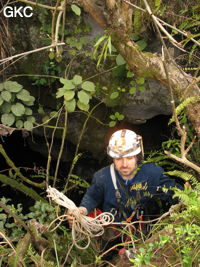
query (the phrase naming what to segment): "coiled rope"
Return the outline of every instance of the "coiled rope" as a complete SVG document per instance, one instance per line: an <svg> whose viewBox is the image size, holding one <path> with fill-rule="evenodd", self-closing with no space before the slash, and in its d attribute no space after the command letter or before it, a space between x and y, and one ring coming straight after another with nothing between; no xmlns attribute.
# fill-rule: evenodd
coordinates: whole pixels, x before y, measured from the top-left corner
<svg viewBox="0 0 200 267"><path fill-rule="evenodd" d="M67 214L59 217L54 220L49 227L50 228L53 223L57 220L59 220L63 221L64 217L66 219L73 216L71 227L72 229L72 239L75 246L80 249L86 249L90 244L92 236L93 237L97 237L103 235L104 231L104 226L110 225L114 222L114 218L113 214L106 212L104 212L94 218L81 214L79 209L72 200L71 200L62 193L60 192L56 189L49 186L47 190L48 195L46 195L59 205L64 207L70 210L72 210L72 215L67 215ZM86 245L84 246L79 245L80 241L84 241L82 240L86 240Z"/></svg>

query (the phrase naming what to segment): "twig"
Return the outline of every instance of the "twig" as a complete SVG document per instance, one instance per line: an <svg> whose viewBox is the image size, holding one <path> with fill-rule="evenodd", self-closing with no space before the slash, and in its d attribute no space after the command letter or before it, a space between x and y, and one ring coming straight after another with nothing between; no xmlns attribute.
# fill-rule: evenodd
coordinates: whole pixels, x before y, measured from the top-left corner
<svg viewBox="0 0 200 267"><path fill-rule="evenodd" d="M78 140L74 156L74 160L75 159L78 153L79 148L81 140L85 131L86 126L89 119L94 110L101 104L104 102L99 102L98 104L94 106L88 114L88 115L84 123L80 134ZM72 164L69 171L67 179L63 192L65 193L67 188L68 183L74 167L74 165Z"/></svg>
<svg viewBox="0 0 200 267"><path fill-rule="evenodd" d="M18 54L1 60L0 61L1 64L0 65L5 64L5 63L14 59L18 57L25 56L29 55L30 54L38 52L44 50L52 48L56 46L61 46L66 44L64 43L54 43L56 44L51 44L51 45L39 48L29 51Z"/></svg>
<svg viewBox="0 0 200 267"><path fill-rule="evenodd" d="M16 255L16 251L10 240L0 231L0 236L6 240L6 242L5 243L9 245L13 250Z"/></svg>
<svg viewBox="0 0 200 267"><path fill-rule="evenodd" d="M21 2L35 6L41 7L47 9L54 10L58 10L58 11L62 10L62 7L56 7L58 8L50 6L38 3L37 1L35 2L27 0L19 0L19 2Z"/></svg>
<svg viewBox="0 0 200 267"><path fill-rule="evenodd" d="M49 176L51 161L51 155L54 139L55 131L56 131L60 116L61 116L61 111L62 113L63 106L62 106L59 111L58 114L57 121L56 119L56 123L55 127L56 126L53 130L51 138L51 141L50 146L45 132L45 134L44 133L45 138L48 151L48 157L46 171L46 185L48 188L49 182ZM45 131L45 127L44 130Z"/></svg>
<svg viewBox="0 0 200 267"><path fill-rule="evenodd" d="M171 25L167 23L161 19L154 15L153 15L156 20L157 21L161 22L163 25L167 26L172 29L178 32L186 37L188 37L188 33L183 31L182 31L174 26ZM137 6L137 5L132 4L130 1L124 0L122 0L131 6L145 13L148 12L148 11L142 8ZM200 46L200 42L195 39L191 37L189 39L195 43ZM167 31L167 37L169 33ZM178 48L180 49L179 45ZM166 31L164 28L163 29Z"/></svg>
<svg viewBox="0 0 200 267"><path fill-rule="evenodd" d="M30 180L23 175L20 171L18 167L16 167L14 163L9 157L6 153L2 145L0 143L0 152L5 159L7 164L13 169L18 177L23 181L29 184L39 188L44 188L45 184L44 182L40 183L37 183Z"/></svg>
<svg viewBox="0 0 200 267"><path fill-rule="evenodd" d="M168 33L158 20L156 16L153 14L147 1L145 0L143 0L144 3L147 11L152 18L152 19L154 22L160 29L169 39L171 43L179 49L185 52L187 52L182 48L181 48L179 43Z"/></svg>
<svg viewBox="0 0 200 267"><path fill-rule="evenodd" d="M200 172L200 167L197 165L189 161L186 157L187 154L191 148L194 142L194 139L193 141L186 150L185 147L185 146L187 135L187 133L185 127L181 127L176 111L175 103L172 89L171 84L169 77L169 73L168 68L166 62L165 53L167 53L167 57L170 58L172 58L171 57L163 40L160 32L159 25L157 22L157 20L153 20L158 33L162 44L163 44L162 55L162 59L163 65L167 79L170 91L171 100L172 110L176 125L178 133L181 137L181 148L180 146L181 153L181 157L178 157L167 151L164 151L166 155L192 168L198 172ZM143 0L148 11L149 12L151 12L150 8L146 0Z"/></svg>
<svg viewBox="0 0 200 267"><path fill-rule="evenodd" d="M199 173L200 173L200 167L197 165L193 163L186 158L182 158L177 156L173 154L168 151L165 150L164 153L171 158L174 159L179 162L195 170Z"/></svg>
<svg viewBox="0 0 200 267"><path fill-rule="evenodd" d="M53 13L52 21L51 26L51 36L52 42L53 44L55 42L56 44L55 39L55 31L54 27L55 25L56 15L57 11L56 13L60 0L57 0L56 3L55 9ZM59 13L60 15L60 12Z"/></svg>
<svg viewBox="0 0 200 267"><path fill-rule="evenodd" d="M64 123L64 127L63 131L61 144L58 157L57 161L56 166L54 177L53 187L55 187L56 182L57 178L58 171L60 163L61 157L64 149L65 139L66 141L67 127L67 123L68 113L66 108L65 111Z"/></svg>

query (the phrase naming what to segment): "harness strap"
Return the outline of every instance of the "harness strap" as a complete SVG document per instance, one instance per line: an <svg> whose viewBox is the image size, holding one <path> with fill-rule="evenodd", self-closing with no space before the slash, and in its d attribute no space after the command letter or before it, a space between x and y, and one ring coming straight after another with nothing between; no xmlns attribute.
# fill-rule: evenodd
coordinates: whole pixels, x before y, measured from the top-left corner
<svg viewBox="0 0 200 267"><path fill-rule="evenodd" d="M114 164L113 162L110 166L110 169L112 181L114 186L115 190L118 190L116 179L116 176L114 168Z"/></svg>
<svg viewBox="0 0 200 267"><path fill-rule="evenodd" d="M110 166L111 177L112 179L113 185L115 189L115 195L116 201L118 205L119 209L119 215L120 217L124 216L122 217L127 218L127 216L124 210L124 206L121 201L121 195L119 190L117 186L117 182L114 166L113 162Z"/></svg>

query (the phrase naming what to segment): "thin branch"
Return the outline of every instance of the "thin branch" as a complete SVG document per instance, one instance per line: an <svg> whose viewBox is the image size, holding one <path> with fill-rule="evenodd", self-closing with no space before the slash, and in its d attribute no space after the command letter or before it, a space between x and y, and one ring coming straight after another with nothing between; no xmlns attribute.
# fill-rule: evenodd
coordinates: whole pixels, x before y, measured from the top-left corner
<svg viewBox="0 0 200 267"><path fill-rule="evenodd" d="M51 10L55 10L62 11L62 7L56 7L58 8L50 6L38 3L39 2L35 2L27 0L19 0L19 2L21 2L35 6L41 7L47 9Z"/></svg>
<svg viewBox="0 0 200 267"><path fill-rule="evenodd" d="M178 132L181 137L181 148L180 146L181 153L181 157L178 157L167 151L165 151L165 155L166 154L170 157L190 167L199 172L200 172L200 167L187 159L186 156L192 146L194 142L194 139L193 141L186 150L185 148L187 133L185 127L186 126L181 127L176 111L175 103L173 93L169 76L169 72L168 67L166 63L166 60L165 53L167 53L167 58L171 60L171 56L169 53L161 35L161 34L159 26L156 19L155 21L153 18L152 16L153 21L159 35L159 37L163 46L162 51L162 61L165 72L167 78L168 84L170 91L171 101L173 114ZM143 0L147 9L150 14L151 10L146 0Z"/></svg>
<svg viewBox="0 0 200 267"><path fill-rule="evenodd" d="M173 159L174 159L179 162L193 169L199 173L200 173L200 167L193 163L188 160L186 159L188 158L181 158L175 155L168 151L164 151L166 155Z"/></svg>
<svg viewBox="0 0 200 267"><path fill-rule="evenodd" d="M3 232L0 231L0 236L7 241L2 243L1 244L5 243L9 245L11 247L15 254L16 254L16 250L12 244L12 242L8 239L9 238L5 236Z"/></svg>
<svg viewBox="0 0 200 267"><path fill-rule="evenodd" d="M64 0L63 7L63 13L62 28L62 33L61 42L65 42L64 41L65 36L64 38L65 35L65 31L64 33L65 29L66 16L66 12L67 0Z"/></svg>
<svg viewBox="0 0 200 267"><path fill-rule="evenodd" d="M49 144L46 133L45 131L44 134L45 138L48 151L48 157L46 171L46 185L48 188L49 182L49 177L51 162L51 154L54 141L55 131L56 131L59 120L60 117L63 109L63 107L60 107L62 108L58 111L58 115L55 126L56 126L53 130L51 138L51 143ZM44 131L46 130L44 127Z"/></svg>
<svg viewBox="0 0 200 267"><path fill-rule="evenodd" d="M67 123L68 113L66 107L65 109L64 125L64 127L62 136L62 140L59 153L56 165L56 171L55 169L54 179L53 186L54 188L56 183L58 171L60 163L61 157L64 149L65 139L66 141L67 127Z"/></svg>
<svg viewBox="0 0 200 267"><path fill-rule="evenodd" d="M54 28L55 24L56 16L57 11L56 13L60 0L57 0L54 12L53 13L52 21L51 26L51 34L52 42L53 44L55 42L56 44L55 39L55 32ZM62 14L62 11L61 12ZM60 12L59 13L60 15Z"/></svg>
<svg viewBox="0 0 200 267"><path fill-rule="evenodd" d="M38 188L44 188L45 184L44 182L40 183L37 183L32 181L23 175L20 171L18 167L16 167L14 163L9 157L5 151L2 145L0 143L0 154L2 154L2 155L5 159L7 164L14 170L17 176L18 177L23 181Z"/></svg>
<svg viewBox="0 0 200 267"><path fill-rule="evenodd" d="M0 65L5 64L5 63L14 59L18 57L25 56L29 55L30 54L38 52L44 50L52 48L56 46L61 46L66 44L64 43L54 43L56 44L51 44L51 45L39 48L25 52L9 57L1 60L0 61L1 64Z"/></svg>
<svg viewBox="0 0 200 267"><path fill-rule="evenodd" d="M182 31L174 26L171 25L167 23L161 19L154 15L153 15L156 20L160 22L164 25L178 32L186 37L188 37L188 33L183 31ZM130 2L126 0L122 0L131 6L145 13L148 11L144 9L135 5ZM188 38L195 43L199 46L200 46L200 42L195 39L191 37ZM178 48L180 49L179 45ZM150 16L152 14L151 12ZM163 29L166 31L164 28ZM167 33L169 34L168 31Z"/></svg>
<svg viewBox="0 0 200 267"><path fill-rule="evenodd" d="M75 159L78 153L79 148L81 140L85 131L87 123L94 110L101 104L104 102L99 102L98 104L94 106L88 114L88 115L84 123L80 134L78 140L75 152L74 159ZM74 164L72 164L69 171L67 179L63 192L65 193L67 188L68 183L74 167Z"/></svg>
<svg viewBox="0 0 200 267"><path fill-rule="evenodd" d="M189 84L184 91L181 98L182 100L185 99L189 92L193 87L194 85L200 82L200 76L198 77L192 81L193 82ZM198 88L198 89L200 93L200 88Z"/></svg>
<svg viewBox="0 0 200 267"><path fill-rule="evenodd" d="M154 22L160 29L169 39L170 42L179 49L185 52L187 52L182 48L181 48L179 43L168 33L158 20L156 16L153 14L147 1L145 0L143 0L144 3L146 7L146 9L149 14L152 18Z"/></svg>
<svg viewBox="0 0 200 267"><path fill-rule="evenodd" d="M63 11L60 11L57 17L56 25L55 30L55 43L59 42L58 41L59 33L60 22L63 14ZM59 55L59 51L57 45L56 48L57 52ZM62 8L64 6L65 2L63 2L62 4Z"/></svg>

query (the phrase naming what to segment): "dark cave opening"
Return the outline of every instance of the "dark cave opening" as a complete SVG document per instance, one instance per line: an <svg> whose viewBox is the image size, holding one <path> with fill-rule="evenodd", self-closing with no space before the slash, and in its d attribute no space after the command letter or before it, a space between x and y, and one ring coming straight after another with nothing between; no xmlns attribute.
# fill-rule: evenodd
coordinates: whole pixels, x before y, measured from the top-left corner
<svg viewBox="0 0 200 267"><path fill-rule="evenodd" d="M17 167L22 167L20 170L27 169L26 175L30 176L34 172L45 171L46 168L47 158L38 151L38 152L31 150L27 141L27 137L23 135L21 131L14 131L10 136L2 137L0 142L5 150L7 154ZM168 126L169 116L160 115L148 120L145 124L135 125L131 125L128 123L121 123L120 128L127 128L131 129L143 137L144 150L147 155L152 151L161 149L162 142L167 140L170 136L170 129ZM104 159L100 162L93 158L92 154L88 151L82 151L83 155L75 166L74 171L75 174L90 182L94 172L110 163L110 160L106 154ZM13 188L1 184L1 197L12 198L14 203L20 203L25 202L28 206L34 203L29 197L27 204L27 197ZM60 165L59 172L60 181L58 184L58 188L63 183L67 176L71 162L64 162L62 161ZM70 193L69 197L73 196L75 203L79 202L84 192L84 188L79 188ZM1 154L0 157L0 173L9 168L5 160ZM52 161L51 169L55 170L56 161ZM75 149L75 145L69 144L72 153ZM29 139L31 138L31 134L29 134ZM41 190L36 190L40 193L41 193ZM108 134L110 131L108 128ZM44 196L44 191L42 195Z"/></svg>

